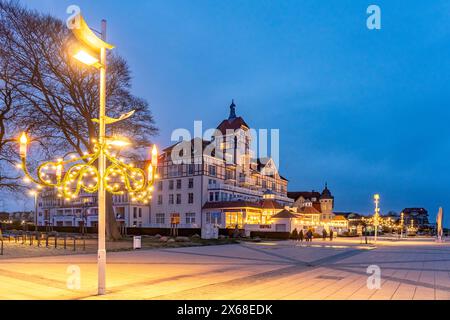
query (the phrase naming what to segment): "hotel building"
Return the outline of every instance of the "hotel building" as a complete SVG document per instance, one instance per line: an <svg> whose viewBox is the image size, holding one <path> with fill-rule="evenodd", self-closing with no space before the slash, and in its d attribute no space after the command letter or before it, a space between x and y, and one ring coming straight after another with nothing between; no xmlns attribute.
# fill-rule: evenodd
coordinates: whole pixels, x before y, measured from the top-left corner
<svg viewBox="0 0 450 320"><path fill-rule="evenodd" d="M127 194L113 197L114 214L120 225L129 227L172 228L175 224L178 228L197 229L210 228L214 225L222 229L243 229L249 235L251 231L268 232L290 232L295 228L325 227L340 230L348 226L347 221L333 215L334 198L326 185L322 193L310 192L288 193L288 180L279 174L277 167L272 159L255 157L251 149L252 139L251 129L242 117L236 115L236 106L233 102L230 106L229 117L221 122L209 140L197 138L181 141L163 150L158 159L157 178L151 201L149 205L131 201ZM82 225L93 227L97 226L97 194L82 193L77 199L69 201L57 197L56 190L44 190L38 195L38 225L67 226L76 227Z"/></svg>
<svg viewBox="0 0 450 320"><path fill-rule="evenodd" d="M287 180L279 174L273 159L255 159L250 148L252 137L249 127L242 117L236 116L236 105L232 102L229 117L221 122L212 138L208 141L197 138L190 141L181 141L164 150L160 156L158 169L159 179L155 188L151 204L150 227L156 227L163 228L170 227L171 222L177 221L180 228L200 228L205 224L214 222L223 228L244 227L245 222L257 221L266 225L266 211L262 213L263 206L269 206L268 201L263 197L265 193L270 192L271 196L270 202L273 209L281 209L292 204L293 200L287 197Z"/></svg>

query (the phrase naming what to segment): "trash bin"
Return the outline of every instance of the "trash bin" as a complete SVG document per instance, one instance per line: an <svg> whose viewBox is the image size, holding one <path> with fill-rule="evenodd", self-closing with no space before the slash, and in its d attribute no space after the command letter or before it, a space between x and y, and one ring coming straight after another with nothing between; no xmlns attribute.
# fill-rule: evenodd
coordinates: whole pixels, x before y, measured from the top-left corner
<svg viewBox="0 0 450 320"><path fill-rule="evenodd" d="M133 248L134 250L141 249L141 236L134 236L133 239Z"/></svg>

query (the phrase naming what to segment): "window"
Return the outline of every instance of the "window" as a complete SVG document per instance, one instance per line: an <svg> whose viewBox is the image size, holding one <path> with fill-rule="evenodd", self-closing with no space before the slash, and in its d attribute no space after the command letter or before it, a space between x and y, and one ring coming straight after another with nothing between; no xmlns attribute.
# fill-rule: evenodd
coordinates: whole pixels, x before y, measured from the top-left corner
<svg viewBox="0 0 450 320"><path fill-rule="evenodd" d="M193 174L194 174L195 169L195 165L193 164L189 164L188 167L188 174L192 175Z"/></svg>
<svg viewBox="0 0 450 320"><path fill-rule="evenodd" d="M222 223L221 218L222 220L222 216L220 212L207 212L206 215L206 223L210 223L219 224L219 225Z"/></svg>
<svg viewBox="0 0 450 320"><path fill-rule="evenodd" d="M176 204L181 204L181 194L177 194L176 197Z"/></svg>
<svg viewBox="0 0 450 320"><path fill-rule="evenodd" d="M183 180L179 179L177 181L176 187L177 189L181 189L182 185L182 181Z"/></svg>
<svg viewBox="0 0 450 320"><path fill-rule="evenodd" d="M158 191L162 191L163 189L163 181L158 181Z"/></svg>
<svg viewBox="0 0 450 320"><path fill-rule="evenodd" d="M186 213L186 224L194 224L195 222L195 213Z"/></svg>
<svg viewBox="0 0 450 320"><path fill-rule="evenodd" d="M234 179L234 172L230 170L226 170L226 178L227 180L232 179Z"/></svg>
<svg viewBox="0 0 450 320"><path fill-rule="evenodd" d="M183 174L183 165L178 165L178 176L182 176Z"/></svg>
<svg viewBox="0 0 450 320"><path fill-rule="evenodd" d="M168 167L168 176L171 177L176 177L178 174L178 166L176 165L172 165Z"/></svg>
<svg viewBox="0 0 450 320"><path fill-rule="evenodd" d="M219 197L220 193L219 192L215 192L215 201L219 201Z"/></svg>
<svg viewBox="0 0 450 320"><path fill-rule="evenodd" d="M188 196L188 202L189 204L193 204L194 202L194 195L193 193L189 193Z"/></svg>
<svg viewBox="0 0 450 320"><path fill-rule="evenodd" d="M142 208L139 208L138 211L138 217L141 218L142 218Z"/></svg>
<svg viewBox="0 0 450 320"><path fill-rule="evenodd" d="M174 188L174 182L175 181L171 180L169 182L169 190L173 190Z"/></svg>
<svg viewBox="0 0 450 320"><path fill-rule="evenodd" d="M209 175L214 176L216 176L216 166L212 165L209 165Z"/></svg>
<svg viewBox="0 0 450 320"><path fill-rule="evenodd" d="M192 178L191 177L188 181L188 188L191 189L193 188L194 184L194 179Z"/></svg>
<svg viewBox="0 0 450 320"><path fill-rule="evenodd" d="M133 207L133 218L135 218L136 220L137 216L137 208L135 207Z"/></svg>
<svg viewBox="0 0 450 320"><path fill-rule="evenodd" d="M174 204L174 196L175 195L171 194L169 196L169 204Z"/></svg>
<svg viewBox="0 0 450 320"><path fill-rule="evenodd" d="M212 202L214 201L214 193L212 192L210 192L209 197L209 201Z"/></svg>
<svg viewBox="0 0 450 320"><path fill-rule="evenodd" d="M162 195L158 195L158 205L162 205L163 203L163 196Z"/></svg>
<svg viewBox="0 0 450 320"><path fill-rule="evenodd" d="M157 213L156 216L156 223L159 224L165 224L165 214L163 213Z"/></svg>

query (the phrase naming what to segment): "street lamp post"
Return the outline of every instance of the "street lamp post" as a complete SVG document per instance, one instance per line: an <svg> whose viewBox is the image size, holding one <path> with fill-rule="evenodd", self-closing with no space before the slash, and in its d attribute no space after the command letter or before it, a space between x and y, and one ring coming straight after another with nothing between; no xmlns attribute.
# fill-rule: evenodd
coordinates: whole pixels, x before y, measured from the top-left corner
<svg viewBox="0 0 450 320"><path fill-rule="evenodd" d="M375 244L377 241L377 237L379 221L379 210L380 212L379 205L380 196L379 194L375 194L374 197L375 206L374 223L375 232L374 239Z"/></svg>
<svg viewBox="0 0 450 320"><path fill-rule="evenodd" d="M113 137L106 137L106 125L111 124L127 119L133 115L134 111L121 115L118 119L106 117L106 50L115 48L110 44L106 43L106 20L102 21L101 40L89 27L80 14L73 18L77 22L72 30L75 36L84 47L72 56L84 64L100 69L100 76L99 119L91 119L99 125L98 139L95 143L93 154L88 152L81 157L68 160L60 159L43 163L37 168L37 179L32 176L27 168L26 162L28 138L26 133L22 134L19 140L20 144L21 167L26 175L25 180L36 184L42 187L50 187L57 188L59 197L64 197L67 202L77 198L81 191L92 193L98 192L98 295L104 295L106 291L106 191L114 195L123 195L126 191L132 197L132 201L140 201L146 204L151 197L154 182L157 177L156 173L158 153L155 144L152 149L150 162L145 170L124 162L111 152L110 148L128 145L126 141ZM48 170L55 170L50 174Z"/></svg>
<svg viewBox="0 0 450 320"><path fill-rule="evenodd" d="M401 233L400 237L402 240L403 236L404 222L404 214L402 211L401 215L400 224L401 229Z"/></svg>
<svg viewBox="0 0 450 320"><path fill-rule="evenodd" d="M37 206L38 198L38 191L32 190L34 191L30 191L30 195L34 197L34 217L35 231L37 231L38 219L38 204Z"/></svg>

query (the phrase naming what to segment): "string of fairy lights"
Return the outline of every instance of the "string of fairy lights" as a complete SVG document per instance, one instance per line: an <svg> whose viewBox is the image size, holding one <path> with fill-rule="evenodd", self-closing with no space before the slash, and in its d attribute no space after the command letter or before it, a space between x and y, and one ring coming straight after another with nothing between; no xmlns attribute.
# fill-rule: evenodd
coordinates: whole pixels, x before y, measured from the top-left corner
<svg viewBox="0 0 450 320"><path fill-rule="evenodd" d="M133 202L141 202L147 204L152 197L153 184L158 175L156 174L158 153L155 144L151 152L151 160L146 169L139 168L132 164L128 164L118 157L118 153L114 153L114 147L118 146L122 147L129 144L122 139L111 139L102 144L96 141L92 153L86 153L82 156L72 156L69 160L61 159L45 162L39 165L36 171L37 179L31 174L27 166L27 149L29 140L25 132L20 136L20 155L21 161L20 168L25 172L25 181L34 183L39 189L46 188L55 188L57 191L57 196L68 201L77 199L81 192L94 193L98 191L101 178L103 180L106 191L114 195L123 195L127 192ZM103 152L108 164L102 178L96 164Z"/></svg>

